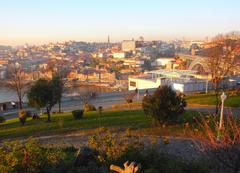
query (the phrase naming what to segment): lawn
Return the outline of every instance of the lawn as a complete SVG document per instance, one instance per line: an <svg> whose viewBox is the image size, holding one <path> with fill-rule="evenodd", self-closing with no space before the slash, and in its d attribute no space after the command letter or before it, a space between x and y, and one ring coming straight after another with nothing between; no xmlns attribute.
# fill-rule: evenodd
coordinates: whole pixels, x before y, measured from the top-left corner
<svg viewBox="0 0 240 173"><path fill-rule="evenodd" d="M188 104L192 104L207 105L215 105L216 103L216 99L214 93L210 93L208 94L197 94L186 96L186 100ZM227 98L225 102L225 106L232 107L240 107L240 96L238 95L234 96L232 96Z"/></svg>
<svg viewBox="0 0 240 173"><path fill-rule="evenodd" d="M52 115L52 122L48 123L44 122L47 118L46 116L42 116L40 119L36 120L29 119L24 126L20 125L19 121L17 118L9 120L2 124L0 124L0 138L2 139L11 137L30 136L37 136L54 134L65 133L77 130L82 130L98 128L100 126L108 127L139 128L143 128L149 126L150 119L145 116L141 110L136 110L132 111L131 110L127 111L104 111L99 119L97 112L91 112L85 113L83 118L79 120L74 119L71 113L55 114Z"/></svg>
<svg viewBox="0 0 240 173"><path fill-rule="evenodd" d="M195 112L188 112L184 113L184 115L180 117L178 125L172 125L167 128L164 126L163 128L159 126L152 126L151 118L146 116L142 110L118 110L104 111L99 119L97 112L91 112L85 113L83 118L79 120L74 119L71 113L53 114L52 117L52 122L48 123L45 122L47 118L46 116L42 116L40 119L36 120L29 119L23 127L17 118L9 120L2 124L0 124L0 139L5 139L21 137L40 136L61 134L75 132L82 132L96 129L99 127L106 127L114 129L126 129L128 128L134 131L143 133L143 134L152 134L177 135L181 135L183 127L184 122L191 121L193 115L199 115Z"/></svg>

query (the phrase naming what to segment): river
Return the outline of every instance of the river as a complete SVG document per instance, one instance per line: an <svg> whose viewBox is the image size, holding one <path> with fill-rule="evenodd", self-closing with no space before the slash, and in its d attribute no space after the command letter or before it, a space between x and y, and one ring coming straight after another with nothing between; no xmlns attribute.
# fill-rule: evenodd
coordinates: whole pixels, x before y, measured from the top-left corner
<svg viewBox="0 0 240 173"><path fill-rule="evenodd" d="M81 95L79 94L87 92L92 92L101 93L113 91L110 89L105 87L101 87L91 86L91 85L89 86L71 87L64 89L63 97L68 97ZM0 86L0 103L13 101L17 101L18 99L16 91L12 89L6 87ZM23 101L25 102L27 100L26 97L25 97Z"/></svg>

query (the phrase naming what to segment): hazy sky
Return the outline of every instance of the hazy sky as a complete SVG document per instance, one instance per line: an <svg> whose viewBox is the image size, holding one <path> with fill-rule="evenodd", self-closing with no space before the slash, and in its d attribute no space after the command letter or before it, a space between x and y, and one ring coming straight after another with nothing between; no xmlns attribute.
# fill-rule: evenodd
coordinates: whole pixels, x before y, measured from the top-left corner
<svg viewBox="0 0 240 173"><path fill-rule="evenodd" d="M196 39L210 37L219 33L223 33L235 30L240 30L240 0L148 0L0 0L0 44L9 44L14 45L27 43L34 44L71 40L84 41L106 41L109 34L112 41L119 41L125 39L137 38L142 35L146 40L159 39L166 39L185 38Z"/></svg>

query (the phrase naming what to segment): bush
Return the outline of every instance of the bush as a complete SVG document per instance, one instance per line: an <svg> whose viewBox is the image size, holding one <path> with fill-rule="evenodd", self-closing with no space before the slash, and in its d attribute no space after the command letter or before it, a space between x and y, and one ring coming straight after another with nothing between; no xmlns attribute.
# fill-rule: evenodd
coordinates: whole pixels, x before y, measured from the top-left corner
<svg viewBox="0 0 240 173"><path fill-rule="evenodd" d="M6 120L3 116L0 116L0 123L4 123Z"/></svg>
<svg viewBox="0 0 240 173"><path fill-rule="evenodd" d="M27 118L31 118L32 116L32 115L31 111L26 111L26 116Z"/></svg>
<svg viewBox="0 0 240 173"><path fill-rule="evenodd" d="M123 162L126 161L127 157L126 158L126 153L134 152L135 154L134 153L135 157L137 152L138 153L143 150L143 145L138 139L130 138L126 138L126 136L120 136L116 134L110 133L112 132L108 130L105 132L103 132L97 135L89 137L89 138L88 142L90 147L97 151L99 155L98 158L101 163L110 164L117 161Z"/></svg>
<svg viewBox="0 0 240 173"><path fill-rule="evenodd" d="M75 119L81 119L83 116L84 111L82 110L76 110L72 111L72 114Z"/></svg>
<svg viewBox="0 0 240 173"><path fill-rule="evenodd" d="M28 140L27 142L12 141L12 142L3 143L0 148L0 166L1 172L8 173L32 173L49 172L49 169L58 166L58 165L63 157L63 153L58 149L42 148L39 144L32 140Z"/></svg>
<svg viewBox="0 0 240 173"><path fill-rule="evenodd" d="M172 86L160 86L154 93L152 96L145 96L142 103L143 109L146 115L152 116L157 122L162 122L160 123L167 122L171 122L176 121L179 115L183 113L184 111L184 107L186 107L186 103L184 99L180 96L176 94L176 92L170 87Z"/></svg>
<svg viewBox="0 0 240 173"><path fill-rule="evenodd" d="M83 108L85 112L94 111L96 111L96 107L94 105L90 104L84 104Z"/></svg>
<svg viewBox="0 0 240 173"><path fill-rule="evenodd" d="M27 112L26 111L22 109L22 110L19 111L18 117L21 124L24 125L26 121L27 117Z"/></svg>
<svg viewBox="0 0 240 173"><path fill-rule="evenodd" d="M121 135L112 134L109 130L105 133L99 133L99 135L89 137L89 143L90 147L94 149L98 155L97 156L98 160L102 165L106 165L108 169L110 164L118 165L122 165L127 160L131 162L140 163L142 166L141 172L145 173L202 173L209 172L209 165L205 163L197 162L191 162L193 161L186 162L180 158L171 155L160 153L158 145L143 146L143 144L139 139L134 137L130 138L126 138L125 134Z"/></svg>

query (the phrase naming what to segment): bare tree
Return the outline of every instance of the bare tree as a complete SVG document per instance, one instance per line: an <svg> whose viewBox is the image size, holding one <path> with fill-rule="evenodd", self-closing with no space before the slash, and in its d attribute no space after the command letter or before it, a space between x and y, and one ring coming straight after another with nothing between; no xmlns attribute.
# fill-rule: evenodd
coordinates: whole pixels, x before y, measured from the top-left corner
<svg viewBox="0 0 240 173"><path fill-rule="evenodd" d="M84 105L89 104L91 100L96 98L96 91L92 89L87 89L87 90L80 93L80 99L83 104Z"/></svg>
<svg viewBox="0 0 240 173"><path fill-rule="evenodd" d="M207 154L211 158L215 159L219 162L219 166L223 166L230 171L231 169L234 173L238 173L240 170L240 127L239 120L232 115L228 115L224 120L223 128L219 129L219 116L211 116L205 117L197 121L197 128L194 130L193 137L196 141L195 141L200 150Z"/></svg>
<svg viewBox="0 0 240 173"><path fill-rule="evenodd" d="M125 91L123 94L123 96L126 102L128 103L132 103L134 98L137 94L138 91L130 92L132 91Z"/></svg>
<svg viewBox="0 0 240 173"><path fill-rule="evenodd" d="M236 51L239 45L239 40L235 40L227 39L220 35L215 38L211 44L212 46L204 51L204 54L210 58L208 58L208 62L209 72L210 72L216 99L216 109L215 113L218 114L219 110L220 101L219 94L220 96L220 91L224 89L222 84L224 80L228 78L230 75L234 73L234 69L237 67L238 63L239 56Z"/></svg>
<svg viewBox="0 0 240 173"><path fill-rule="evenodd" d="M9 74L9 80L7 84L8 86L16 91L18 97L19 107L21 110L23 107L22 103L23 101L24 95L26 94L26 90L28 83L25 79L24 76L22 68L20 64L18 63L14 63L10 65Z"/></svg>

